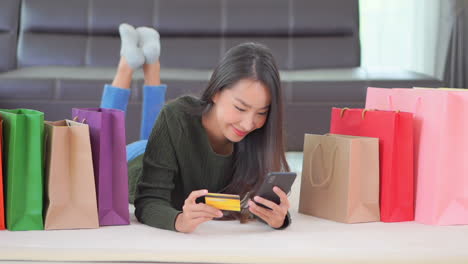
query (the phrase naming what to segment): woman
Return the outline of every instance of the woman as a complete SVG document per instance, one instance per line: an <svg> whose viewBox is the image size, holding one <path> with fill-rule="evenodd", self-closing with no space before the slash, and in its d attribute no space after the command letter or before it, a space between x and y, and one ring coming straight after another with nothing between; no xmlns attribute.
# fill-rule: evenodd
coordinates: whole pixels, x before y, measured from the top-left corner
<svg viewBox="0 0 468 264"><path fill-rule="evenodd" d="M260 197L252 197L256 190L261 184L265 175L271 171L289 171L284 152L282 122L282 99L279 74L273 57L268 49L261 44L247 43L235 47L229 50L214 71L206 89L200 98L182 96L164 106L159 115L147 142L142 142L129 146L129 161L130 201L134 200L135 215L140 222L155 227L187 233L192 232L202 223L215 219L224 219L234 217L244 222L248 217L249 212L273 228L282 229L288 226L290 222L288 211L290 205L286 194L275 186L274 191L282 200L279 205ZM128 100L128 90L133 70L143 65L145 77L145 97L166 90L165 86L161 86L159 76L159 36L156 31L145 27L146 35L140 33L142 29L123 24L119 29L122 41L121 58L112 86L107 86L104 92L102 107L120 108L115 102L123 102L120 95L127 94L123 98ZM209 192L220 192L228 194L238 194L242 198L242 207L247 208L240 214L223 213L219 210L203 203L197 203L197 199L202 197ZM144 122L154 124L144 116L146 112L152 112L143 109ZM270 210L259 206L249 198L272 209ZM153 107L148 102L145 98L143 107ZM146 59L141 63L141 53Z"/></svg>

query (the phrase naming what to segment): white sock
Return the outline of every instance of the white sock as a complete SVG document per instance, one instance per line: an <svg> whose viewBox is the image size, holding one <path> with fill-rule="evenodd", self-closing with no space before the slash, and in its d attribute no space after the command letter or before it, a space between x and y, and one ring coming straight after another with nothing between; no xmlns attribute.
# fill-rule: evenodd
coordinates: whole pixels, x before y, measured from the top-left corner
<svg viewBox="0 0 468 264"><path fill-rule="evenodd" d="M155 29L147 27L139 27L135 30L138 32L140 41L140 46L143 52L146 62L146 64L150 64L154 63L159 60L160 52L160 38L159 34Z"/></svg>
<svg viewBox="0 0 468 264"><path fill-rule="evenodd" d="M121 39L121 48L120 55L124 57L127 61L129 65L132 69L137 69L141 67L145 62L145 58L142 51L139 47L139 35L135 28L128 24L124 23L119 26L119 31Z"/></svg>

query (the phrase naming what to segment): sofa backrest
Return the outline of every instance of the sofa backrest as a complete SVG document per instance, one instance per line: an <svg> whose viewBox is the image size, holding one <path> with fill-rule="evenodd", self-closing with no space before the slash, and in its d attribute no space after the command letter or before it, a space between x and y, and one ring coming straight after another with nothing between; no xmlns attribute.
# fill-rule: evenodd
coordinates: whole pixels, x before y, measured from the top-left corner
<svg viewBox="0 0 468 264"><path fill-rule="evenodd" d="M20 0L1 0L0 3L0 68L0 72L6 71L12 69L16 68L16 56L18 27L19 13Z"/></svg>
<svg viewBox="0 0 468 264"><path fill-rule="evenodd" d="M118 61L120 42L118 35L118 25L123 22L138 26L153 26L159 31L162 39L162 49L161 62L163 67L209 69L213 68L229 48L239 43L247 41L255 41L263 43L271 48L281 69L301 69L347 67L360 66L359 23L358 0L155 0L22 0L21 15L20 40L18 51L18 63L19 67L39 65L98 66L115 66Z"/></svg>

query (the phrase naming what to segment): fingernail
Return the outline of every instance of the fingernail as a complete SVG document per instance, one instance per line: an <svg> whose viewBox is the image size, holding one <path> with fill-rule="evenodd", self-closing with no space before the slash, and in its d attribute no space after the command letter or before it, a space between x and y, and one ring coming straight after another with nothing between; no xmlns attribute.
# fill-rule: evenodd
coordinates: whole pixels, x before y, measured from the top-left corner
<svg viewBox="0 0 468 264"><path fill-rule="evenodd" d="M254 200L258 201L260 199L258 198L260 197L256 196L255 195Z"/></svg>
<svg viewBox="0 0 468 264"><path fill-rule="evenodd" d="M220 217L224 216L223 215L223 213L222 212L218 212L217 216L218 215Z"/></svg>

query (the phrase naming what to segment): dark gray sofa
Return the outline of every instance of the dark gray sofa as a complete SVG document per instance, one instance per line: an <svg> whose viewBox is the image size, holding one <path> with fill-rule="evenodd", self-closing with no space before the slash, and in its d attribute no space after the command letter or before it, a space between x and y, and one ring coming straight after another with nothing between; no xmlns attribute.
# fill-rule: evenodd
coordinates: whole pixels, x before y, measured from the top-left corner
<svg viewBox="0 0 468 264"><path fill-rule="evenodd" d="M72 107L98 107L104 83L111 83L119 57L118 24L125 22L138 26L152 26L158 29L162 37L161 74L163 82L168 84L167 99L171 99L185 93L198 94L204 89L213 68L228 48L245 41L255 41L264 43L272 49L280 67L285 97L286 131L288 150L302 150L304 133L328 133L331 106L364 107L366 87L371 86L383 87L444 86L441 81L421 74L405 71L374 71L360 67L359 16L358 0L131 0L1 0L0 8L0 108L30 108L44 111L48 120L70 118ZM138 139L141 101L142 73L137 71L132 86L132 95L127 114L127 138L129 142Z"/></svg>

